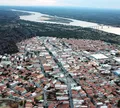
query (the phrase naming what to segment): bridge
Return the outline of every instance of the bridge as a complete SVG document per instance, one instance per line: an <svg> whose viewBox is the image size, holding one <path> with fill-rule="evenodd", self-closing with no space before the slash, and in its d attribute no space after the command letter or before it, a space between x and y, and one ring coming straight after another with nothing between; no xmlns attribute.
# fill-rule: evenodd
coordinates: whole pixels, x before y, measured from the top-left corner
<svg viewBox="0 0 120 108"><path fill-rule="evenodd" d="M90 26L85 28L87 28L100 29L102 29L107 28L107 29L111 28L111 26L103 25L104 24L100 24L96 26Z"/></svg>

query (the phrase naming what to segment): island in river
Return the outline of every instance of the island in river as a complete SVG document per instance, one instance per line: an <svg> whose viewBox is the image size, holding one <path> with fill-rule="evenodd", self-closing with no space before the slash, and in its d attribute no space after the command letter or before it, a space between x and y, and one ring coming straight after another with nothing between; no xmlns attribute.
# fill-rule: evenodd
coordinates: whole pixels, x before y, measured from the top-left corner
<svg viewBox="0 0 120 108"><path fill-rule="evenodd" d="M29 13L30 14L20 16L20 19L23 20L37 22L49 23L58 24L69 25L74 26L78 26L82 27L91 28L106 32L115 34L120 35L120 27L115 27L108 25L101 24L90 22L78 20L73 19L69 18L66 18L54 16L49 15L40 13L38 12L34 12L28 11L18 10L12 9L12 11L16 11Z"/></svg>
<svg viewBox="0 0 120 108"><path fill-rule="evenodd" d="M67 19L55 16L43 16L39 19L42 21L45 21L56 22L69 24L70 23L74 21Z"/></svg>
<svg viewBox="0 0 120 108"><path fill-rule="evenodd" d="M120 35L118 35L101 31L96 29L89 28L87 24L91 25L90 26L94 24L92 23L90 23L81 21L81 25L85 26L83 27L71 25L75 23L75 20L74 22L66 23L59 24L59 23L47 21L40 21L40 18L45 16L43 15L45 14L36 13L36 14L33 12L29 14L25 14L24 12L7 10L1 10L0 13L0 54L3 54L8 53L9 54L18 52L18 49L16 43L20 42L23 40L36 36L49 36L61 38L68 38L81 39L100 40L110 43L118 45L119 44L120 46ZM25 20L23 19L22 21L22 18L26 18ZM37 17L35 16L38 15Z"/></svg>

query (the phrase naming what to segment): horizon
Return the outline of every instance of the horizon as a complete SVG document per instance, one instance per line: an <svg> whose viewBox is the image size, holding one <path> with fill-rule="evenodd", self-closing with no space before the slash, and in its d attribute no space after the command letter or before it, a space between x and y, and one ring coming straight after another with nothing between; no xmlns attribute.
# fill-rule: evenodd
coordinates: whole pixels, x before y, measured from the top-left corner
<svg viewBox="0 0 120 108"><path fill-rule="evenodd" d="M73 7L69 6L23 6L11 5L12 6L8 5L0 5L0 7L11 7L9 8L14 7L25 8L29 7L28 8L32 7L35 8L43 8L41 7L46 8L61 8L66 9L64 8L77 9L90 9L93 10L91 9L95 10L93 9L102 10L116 10L120 11L120 8L104 8L90 7L83 7L71 6Z"/></svg>
<svg viewBox="0 0 120 108"><path fill-rule="evenodd" d="M92 1L86 0L73 0L75 1L71 0L20 0L22 1L16 0L3 0L5 1L0 1L0 6L18 6L22 7L20 6L30 7L28 6L35 7L40 7L44 6L44 7L48 6L53 7L69 7L73 8L71 7L75 8L73 7L82 8L87 8L102 9L120 9L120 5L119 7L120 1L118 0L96 0L98 1L94 0L90 0ZM109 2L109 6L108 4Z"/></svg>

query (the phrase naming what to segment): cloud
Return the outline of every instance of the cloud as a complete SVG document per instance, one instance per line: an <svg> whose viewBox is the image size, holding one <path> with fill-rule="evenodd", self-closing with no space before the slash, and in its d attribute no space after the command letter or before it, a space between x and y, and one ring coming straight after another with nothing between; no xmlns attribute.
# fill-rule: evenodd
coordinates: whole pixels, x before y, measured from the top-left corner
<svg viewBox="0 0 120 108"><path fill-rule="evenodd" d="M30 6L32 5L33 6L36 5L34 6L44 5L42 6L46 5L50 6L48 5L56 5L56 1L58 0L0 0L0 4L5 5L14 5L27 6L31 5Z"/></svg>
<svg viewBox="0 0 120 108"><path fill-rule="evenodd" d="M55 5L57 1L55 0L36 0L37 3L44 5Z"/></svg>
<svg viewBox="0 0 120 108"><path fill-rule="evenodd" d="M100 8L120 8L120 0L0 0L0 5L15 5L20 6L18 5L23 6L70 6L85 7Z"/></svg>

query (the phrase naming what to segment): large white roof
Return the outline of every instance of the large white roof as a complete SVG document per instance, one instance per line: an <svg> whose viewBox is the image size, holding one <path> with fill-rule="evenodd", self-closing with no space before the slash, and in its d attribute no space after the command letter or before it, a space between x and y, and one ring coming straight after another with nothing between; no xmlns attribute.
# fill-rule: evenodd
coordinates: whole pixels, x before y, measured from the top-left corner
<svg viewBox="0 0 120 108"><path fill-rule="evenodd" d="M97 59L107 59L108 57L102 54L95 54L91 55L91 56Z"/></svg>
<svg viewBox="0 0 120 108"><path fill-rule="evenodd" d="M118 62L120 62L120 57L117 57L113 59L116 60Z"/></svg>

